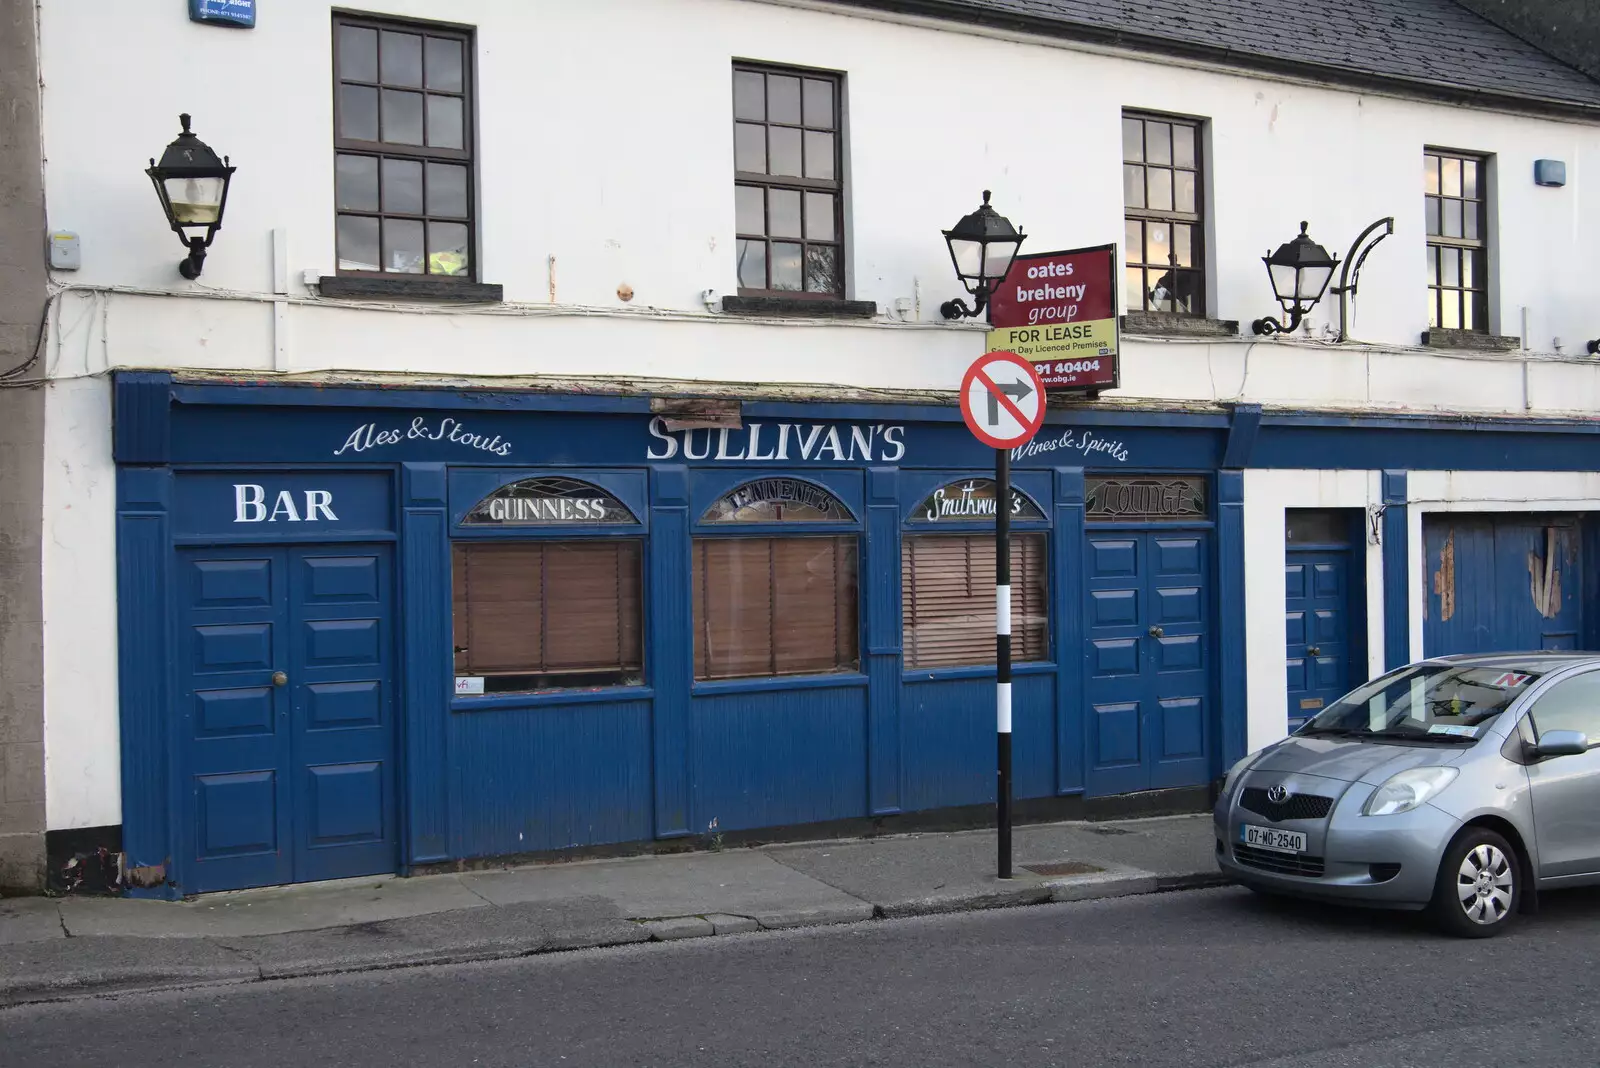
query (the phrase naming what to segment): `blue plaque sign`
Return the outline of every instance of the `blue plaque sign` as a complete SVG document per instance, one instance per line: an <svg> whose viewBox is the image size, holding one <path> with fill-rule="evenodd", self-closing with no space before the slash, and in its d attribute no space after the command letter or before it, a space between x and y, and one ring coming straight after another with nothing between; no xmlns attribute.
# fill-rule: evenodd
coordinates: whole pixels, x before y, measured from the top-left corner
<svg viewBox="0 0 1600 1068"><path fill-rule="evenodd" d="M256 19L256 0L189 0L189 13L192 21L243 28L254 28Z"/></svg>

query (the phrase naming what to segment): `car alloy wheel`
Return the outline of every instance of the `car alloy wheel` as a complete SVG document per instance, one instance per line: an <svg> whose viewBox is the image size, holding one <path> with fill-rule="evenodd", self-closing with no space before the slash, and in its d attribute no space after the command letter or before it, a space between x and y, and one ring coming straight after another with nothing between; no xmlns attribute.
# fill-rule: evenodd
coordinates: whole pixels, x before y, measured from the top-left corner
<svg viewBox="0 0 1600 1068"><path fill-rule="evenodd" d="M1515 880L1513 862L1497 847L1487 842L1470 849L1460 865L1457 877L1457 892L1460 903L1468 919L1475 923L1485 925L1497 923L1508 914L1512 905Z"/></svg>
<svg viewBox="0 0 1600 1068"><path fill-rule="evenodd" d="M1468 827L1445 851L1437 876L1432 906L1435 918L1448 932L1462 937L1483 938L1499 934L1514 922L1520 903L1520 859L1505 837L1483 827Z"/></svg>

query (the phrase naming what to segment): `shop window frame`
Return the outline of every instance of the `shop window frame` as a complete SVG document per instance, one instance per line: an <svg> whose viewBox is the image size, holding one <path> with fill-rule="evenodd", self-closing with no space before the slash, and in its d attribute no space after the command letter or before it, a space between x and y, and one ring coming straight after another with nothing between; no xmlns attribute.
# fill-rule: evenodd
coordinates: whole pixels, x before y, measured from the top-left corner
<svg viewBox="0 0 1600 1068"><path fill-rule="evenodd" d="M1208 118L1125 108L1120 112L1123 125L1123 203L1124 235L1122 240L1124 301L1127 315L1203 322L1211 313L1214 283L1208 260L1209 237L1207 128ZM1192 164L1179 164L1172 150L1171 133L1167 135L1166 161L1149 159L1151 126L1181 127L1192 132L1194 156ZM1157 307L1151 282L1159 280L1163 270L1174 274L1181 271L1190 276L1196 285L1190 309L1180 309L1174 294L1170 308ZM1150 170L1167 172L1172 188L1171 203L1165 208L1149 207ZM1148 235L1151 227L1168 227L1169 263L1163 264L1150 261ZM1192 174L1194 183L1194 203L1191 211L1177 209L1176 184L1178 174ZM1190 228L1190 266L1182 267L1177 264L1174 226ZM1126 144L1128 123L1139 123L1140 143L1138 158L1132 160ZM1128 204L1127 188L1132 168L1139 174L1140 204ZM1131 248L1127 234L1131 226L1139 227L1139 249ZM1127 282L1127 276L1137 270L1142 282L1137 292Z"/></svg>

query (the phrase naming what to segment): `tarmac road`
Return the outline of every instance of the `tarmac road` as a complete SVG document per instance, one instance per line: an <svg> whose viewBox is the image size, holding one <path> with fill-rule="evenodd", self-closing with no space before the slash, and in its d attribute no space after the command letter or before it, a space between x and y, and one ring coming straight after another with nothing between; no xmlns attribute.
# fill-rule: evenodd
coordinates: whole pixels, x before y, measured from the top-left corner
<svg viewBox="0 0 1600 1068"><path fill-rule="evenodd" d="M1573 892L1548 898L1543 912L1499 940L1460 941L1441 938L1414 917L1261 901L1242 889L1228 888L538 956L494 963L415 969L22 1007L0 1012L0 1063L9 1068L73 1064L158 1063L167 1066L528 1066L723 1065L1066 1066L1419 1066L1593 1064L1599 1048L1600 893Z"/></svg>

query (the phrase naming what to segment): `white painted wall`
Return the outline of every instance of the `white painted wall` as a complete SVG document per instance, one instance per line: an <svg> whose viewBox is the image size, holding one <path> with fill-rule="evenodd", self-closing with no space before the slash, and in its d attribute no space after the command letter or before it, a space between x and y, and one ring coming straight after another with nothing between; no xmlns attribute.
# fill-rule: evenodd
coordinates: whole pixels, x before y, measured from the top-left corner
<svg viewBox="0 0 1600 1068"><path fill-rule="evenodd" d="M1247 747L1252 752L1284 737L1287 731L1286 622L1286 559L1285 510L1289 508L1349 508L1364 511L1382 500L1381 472L1354 470L1253 470L1244 471L1244 537L1247 675ZM1382 547L1367 543L1365 576L1367 612L1368 673L1374 676L1383 672L1383 627Z"/></svg>

